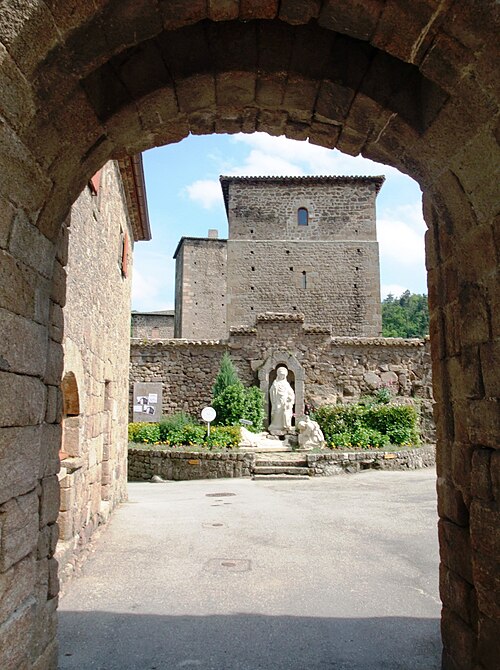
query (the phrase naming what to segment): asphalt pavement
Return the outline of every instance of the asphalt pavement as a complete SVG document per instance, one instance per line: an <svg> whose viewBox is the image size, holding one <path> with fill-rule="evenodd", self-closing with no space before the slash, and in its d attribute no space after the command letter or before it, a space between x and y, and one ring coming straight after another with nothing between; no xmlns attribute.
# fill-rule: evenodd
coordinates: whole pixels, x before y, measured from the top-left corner
<svg viewBox="0 0 500 670"><path fill-rule="evenodd" d="M59 606L60 670L437 670L440 666L437 524L434 469L404 472L368 472L304 481L255 481L236 479L129 484L129 500L116 511L79 576L72 580Z"/></svg>

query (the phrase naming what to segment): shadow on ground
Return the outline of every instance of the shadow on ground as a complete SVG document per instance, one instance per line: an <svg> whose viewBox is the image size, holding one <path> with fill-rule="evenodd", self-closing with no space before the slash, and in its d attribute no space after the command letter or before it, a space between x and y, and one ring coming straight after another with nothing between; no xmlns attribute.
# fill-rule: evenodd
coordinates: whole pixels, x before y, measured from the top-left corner
<svg viewBox="0 0 500 670"><path fill-rule="evenodd" d="M144 614L62 611L59 616L60 670L174 670L178 669L221 670L437 670L440 666L439 620L406 617L362 618L348 619L258 615L246 614L194 616L163 616Z"/></svg>

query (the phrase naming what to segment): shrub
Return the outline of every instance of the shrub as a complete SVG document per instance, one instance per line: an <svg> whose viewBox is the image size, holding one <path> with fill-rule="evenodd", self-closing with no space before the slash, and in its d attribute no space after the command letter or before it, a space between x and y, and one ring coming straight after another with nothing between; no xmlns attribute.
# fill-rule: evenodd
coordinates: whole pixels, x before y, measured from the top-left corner
<svg viewBox="0 0 500 670"><path fill-rule="evenodd" d="M160 434L159 425L156 423L143 423L136 432L134 442L140 442L150 444L155 444L160 442Z"/></svg>
<svg viewBox="0 0 500 670"><path fill-rule="evenodd" d="M241 418L251 421L253 423L246 427L251 431L257 433L263 431L264 413L264 395L258 387L254 386L245 388L245 407L243 416Z"/></svg>
<svg viewBox="0 0 500 670"><path fill-rule="evenodd" d="M160 435L161 442L168 440L168 436L174 432L182 430L185 425L197 423L189 414L183 412L179 412L172 415L164 416L159 423Z"/></svg>
<svg viewBox="0 0 500 670"><path fill-rule="evenodd" d="M383 448L389 444L400 445L419 444L418 425L418 414L413 406L374 404L368 405L356 404L354 405L345 405L325 406L321 407L314 412L313 417L319 424L324 434L327 444L332 447L343 448L351 446L358 448Z"/></svg>
<svg viewBox="0 0 500 670"><path fill-rule="evenodd" d="M264 416L264 398L262 392L256 387L245 388L242 384L239 383L228 387L213 399L212 405L217 413L215 424L227 426L238 425L241 419L250 420L253 424L247 427L254 432L259 432L262 428Z"/></svg>
<svg viewBox="0 0 500 670"><path fill-rule="evenodd" d="M239 426L216 426L211 429L210 436L205 435L205 445L210 448L225 448L230 449L238 447L241 439L241 434Z"/></svg>
<svg viewBox="0 0 500 670"><path fill-rule="evenodd" d="M135 442L136 440L136 436L138 431L144 424L141 422L134 422L128 424L128 441L131 442Z"/></svg>
<svg viewBox="0 0 500 670"><path fill-rule="evenodd" d="M239 379L238 374L229 354L225 352L221 360L220 367L212 391L213 400L222 393L230 386L241 385L241 381Z"/></svg>

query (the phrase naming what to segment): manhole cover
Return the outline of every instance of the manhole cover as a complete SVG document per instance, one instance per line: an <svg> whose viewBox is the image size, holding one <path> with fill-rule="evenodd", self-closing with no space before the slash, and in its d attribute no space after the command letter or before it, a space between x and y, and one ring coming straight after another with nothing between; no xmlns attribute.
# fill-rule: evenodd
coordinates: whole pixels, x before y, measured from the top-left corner
<svg viewBox="0 0 500 670"><path fill-rule="evenodd" d="M251 571L251 561L247 559L215 558L210 560L205 564L204 569L212 574L235 573L243 573Z"/></svg>
<svg viewBox="0 0 500 670"><path fill-rule="evenodd" d="M230 492L222 492L220 493L213 493L205 494L207 498L208 497L223 497L234 496L237 494Z"/></svg>

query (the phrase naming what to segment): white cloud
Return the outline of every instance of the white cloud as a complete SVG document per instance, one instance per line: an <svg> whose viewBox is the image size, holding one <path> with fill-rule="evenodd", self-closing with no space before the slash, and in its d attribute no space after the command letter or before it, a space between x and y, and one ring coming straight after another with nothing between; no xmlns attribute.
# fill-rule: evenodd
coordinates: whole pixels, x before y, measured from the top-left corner
<svg viewBox="0 0 500 670"><path fill-rule="evenodd" d="M408 288L397 284L383 284L381 287L381 295L383 301L386 297L390 294L395 297L400 297Z"/></svg>
<svg viewBox="0 0 500 670"><path fill-rule="evenodd" d="M154 253L135 258L132 279L132 309L139 311L154 311L174 308L173 301L165 300L164 296L173 296L173 287L174 265L173 261L161 254Z"/></svg>
<svg viewBox="0 0 500 670"><path fill-rule="evenodd" d="M416 205L405 205L390 209L383 210L377 220L377 235L379 243L381 259L407 265L416 265L423 266L425 261L424 233L426 228L421 212L421 204Z"/></svg>
<svg viewBox="0 0 500 670"><path fill-rule="evenodd" d="M187 186L182 191L186 193L190 200L199 204L205 209L210 209L217 205L222 205L223 201L220 183L216 180L205 179L203 180L198 180Z"/></svg>
<svg viewBox="0 0 500 670"><path fill-rule="evenodd" d="M238 134L233 137L233 141L251 146L251 153L255 153L255 158L265 158L271 165L271 159L282 161L288 166L288 172L275 172L276 175L318 174L325 175L373 175L384 174L394 176L401 174L394 168L376 163L362 157L353 157L336 150L332 150L312 144L307 141L290 140L284 136L276 137L261 133L255 133L251 135ZM255 166L255 170L259 170L259 164L254 160L250 161L248 157L246 163L239 168L235 168L231 173L236 175L236 170L245 170L244 174L251 174L247 170L247 165ZM253 172L258 176L263 172Z"/></svg>

